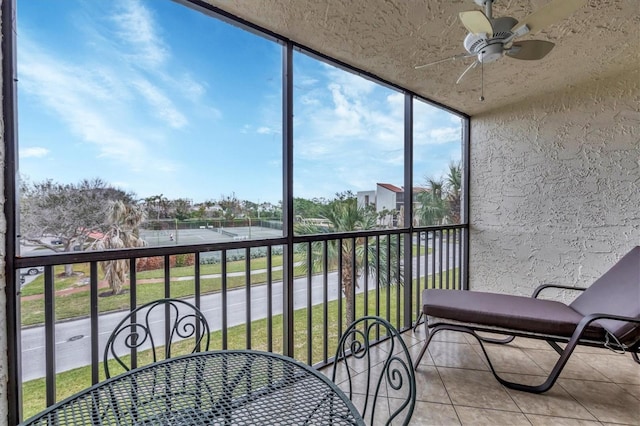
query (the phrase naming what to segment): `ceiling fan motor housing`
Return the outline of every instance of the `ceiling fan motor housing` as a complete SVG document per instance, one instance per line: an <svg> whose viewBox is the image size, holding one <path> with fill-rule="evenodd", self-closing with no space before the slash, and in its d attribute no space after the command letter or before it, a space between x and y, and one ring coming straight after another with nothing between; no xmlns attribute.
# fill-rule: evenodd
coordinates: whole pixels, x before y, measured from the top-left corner
<svg viewBox="0 0 640 426"><path fill-rule="evenodd" d="M504 46L504 41L512 36L511 29L519 22L515 19L510 17L503 17L490 20L493 30L493 34L487 34L483 33L477 34L469 33L464 40L464 46L467 51L472 54L477 55L479 62L484 63L492 62L499 59L503 56Z"/></svg>

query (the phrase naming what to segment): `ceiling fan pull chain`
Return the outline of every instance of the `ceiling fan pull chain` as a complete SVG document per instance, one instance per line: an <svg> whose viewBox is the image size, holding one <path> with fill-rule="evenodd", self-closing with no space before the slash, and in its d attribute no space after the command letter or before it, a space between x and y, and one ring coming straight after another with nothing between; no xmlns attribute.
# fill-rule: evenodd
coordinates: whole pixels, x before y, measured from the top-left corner
<svg viewBox="0 0 640 426"><path fill-rule="evenodd" d="M484 91L483 93L484 85L484 64L485 63L481 62L481 93L480 100L481 102L484 101Z"/></svg>

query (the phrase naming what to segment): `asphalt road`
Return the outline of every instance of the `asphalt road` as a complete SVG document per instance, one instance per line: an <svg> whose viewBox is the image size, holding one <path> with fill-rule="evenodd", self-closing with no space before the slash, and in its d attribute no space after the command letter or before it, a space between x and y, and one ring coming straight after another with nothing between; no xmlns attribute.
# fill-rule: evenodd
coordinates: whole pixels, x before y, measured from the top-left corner
<svg viewBox="0 0 640 426"><path fill-rule="evenodd" d="M90 320L88 318L55 323L55 339L56 369L57 373L91 364ZM22 374L23 382L45 376L45 331L43 326L22 329ZM232 290L227 293L227 326L230 327L246 323L246 290L242 288ZM220 293L201 296L201 308L210 326L211 331L222 329L222 299ZM105 345L112 330L127 313L127 311L100 315L99 324L99 352L101 361ZM251 320L267 318L267 285L251 286ZM305 308L307 303L307 278L294 279L294 309ZM273 315L282 314L282 282L273 282L272 287L272 303ZM312 305L323 303L323 283L322 276L315 276L312 280ZM339 294L337 273L330 273L328 277L328 300L336 300ZM163 319L159 317L154 323L160 328L163 323ZM421 261L421 276L425 275L423 259ZM362 283L356 292L363 292ZM370 281L369 290L374 288ZM436 271L440 267L436 264Z"/></svg>

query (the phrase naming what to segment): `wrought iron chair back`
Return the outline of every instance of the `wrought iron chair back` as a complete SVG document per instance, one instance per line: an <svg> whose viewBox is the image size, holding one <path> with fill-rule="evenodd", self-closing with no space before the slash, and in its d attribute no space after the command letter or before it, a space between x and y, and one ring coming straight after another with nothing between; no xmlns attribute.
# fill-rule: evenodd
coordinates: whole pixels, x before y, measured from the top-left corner
<svg viewBox="0 0 640 426"><path fill-rule="evenodd" d="M398 330L386 320L376 316L365 316L352 323L340 338L333 366L332 380L342 388L358 409L368 424L408 424L414 411L416 396L416 383L410 353ZM378 400L381 395L392 397L394 401L400 401L399 405L390 406L390 398L386 398L387 404L379 404Z"/></svg>
<svg viewBox="0 0 640 426"><path fill-rule="evenodd" d="M147 303L133 310L119 322L112 332L106 344L103 361L106 378L110 378L109 358L113 358L126 372L137 366L135 362L131 362L132 357L140 351L151 350L153 363L163 359L172 358L172 345L184 341L191 353L209 349L210 337L210 331L208 323L202 312L192 304L179 299L166 298ZM158 357L163 353L163 358Z"/></svg>

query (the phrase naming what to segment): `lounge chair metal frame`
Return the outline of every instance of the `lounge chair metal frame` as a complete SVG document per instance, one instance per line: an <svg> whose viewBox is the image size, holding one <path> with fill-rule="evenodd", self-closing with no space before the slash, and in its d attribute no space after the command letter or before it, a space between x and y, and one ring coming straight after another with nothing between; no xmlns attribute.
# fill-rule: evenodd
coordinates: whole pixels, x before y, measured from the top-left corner
<svg viewBox="0 0 640 426"><path fill-rule="evenodd" d="M592 314L584 316L578 324L570 338L559 336L546 335L502 328L497 328L469 323L458 323L449 319L434 318L430 325L426 312L424 326L427 337L419 355L415 362L414 367L416 371L432 339L439 332L445 330L467 333L475 337L478 341L493 375L500 383L509 388L532 393L543 393L549 390L555 383L577 345L597 347L604 347L616 352L629 352L636 363L640 364L640 340L628 346L620 343L614 336L607 332L604 340L597 340L582 338L588 325L595 321L603 319L616 320L640 324L640 319L630 317L607 314ZM494 367L483 343L508 344L516 337L524 337L545 340L560 356L547 378L541 385L529 385L509 381L499 376ZM551 288L580 291L585 291L587 288L550 284L543 284L536 288L532 297L537 298L544 289ZM506 339L499 339L480 336L477 332L483 332L506 335ZM563 349L558 343L567 343Z"/></svg>

